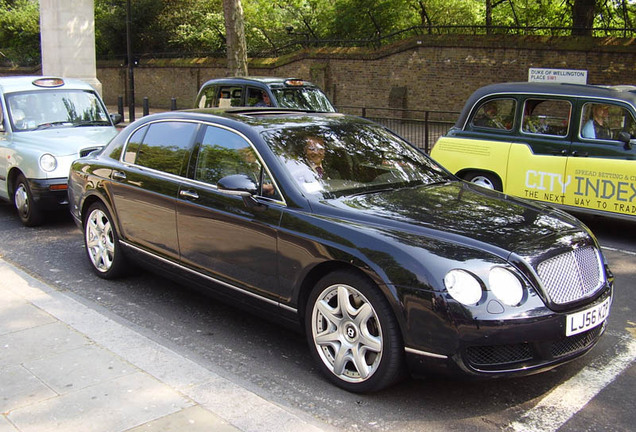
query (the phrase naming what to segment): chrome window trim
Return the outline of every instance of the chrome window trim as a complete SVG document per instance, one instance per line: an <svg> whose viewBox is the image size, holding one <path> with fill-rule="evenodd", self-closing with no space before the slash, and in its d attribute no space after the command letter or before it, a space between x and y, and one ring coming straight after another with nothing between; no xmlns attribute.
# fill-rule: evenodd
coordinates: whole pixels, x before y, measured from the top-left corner
<svg viewBox="0 0 636 432"><path fill-rule="evenodd" d="M297 309L277 301L265 297L220 280L204 274L171 260L167 259L120 239L119 242L127 247L151 257L169 265L179 268L190 273L208 280L211 282L222 285L233 290L281 308L294 313L298 313Z"/></svg>
<svg viewBox="0 0 636 432"><path fill-rule="evenodd" d="M148 127L152 124L170 122L193 123L200 126L202 125L220 128L237 135L243 139L252 149L256 155L260 164L264 167L266 172L279 195L282 199L276 200L260 195L255 196L272 203L276 203L284 206L288 206L279 187L271 173L270 169L264 162L260 154L250 139L249 139L241 132L227 126L203 120L185 119L158 119L143 124L138 127L129 134L123 146L119 161L122 164L128 167L134 167L154 173L164 175L176 180L186 183L193 183L199 186L203 186L211 189L218 190L218 186L196 180L158 170L144 166L127 162L123 159L130 142L130 138L139 130L144 127ZM218 192L223 193L223 191Z"/></svg>

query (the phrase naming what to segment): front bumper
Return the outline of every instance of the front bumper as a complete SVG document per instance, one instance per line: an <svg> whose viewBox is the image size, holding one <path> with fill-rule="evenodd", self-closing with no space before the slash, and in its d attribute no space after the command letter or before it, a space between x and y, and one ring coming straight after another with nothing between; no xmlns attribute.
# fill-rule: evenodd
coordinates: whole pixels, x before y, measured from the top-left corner
<svg viewBox="0 0 636 432"><path fill-rule="evenodd" d="M67 190L68 188L68 178L54 178L52 179L29 179L28 181L34 201L41 210L55 210L67 207L69 203Z"/></svg>
<svg viewBox="0 0 636 432"><path fill-rule="evenodd" d="M427 375L433 373L458 374L476 377L523 376L545 371L584 355L594 347L605 330L607 323L607 319L600 324L584 332L569 337L565 335L566 320L567 314L577 311L557 312L549 311L549 313L534 317L499 320L476 320L472 324L462 323L454 329L454 340L440 346L406 347L406 359L411 371L415 375ZM599 304L612 297L613 286L609 285L600 296L580 309L586 309ZM448 351L449 346L454 348Z"/></svg>

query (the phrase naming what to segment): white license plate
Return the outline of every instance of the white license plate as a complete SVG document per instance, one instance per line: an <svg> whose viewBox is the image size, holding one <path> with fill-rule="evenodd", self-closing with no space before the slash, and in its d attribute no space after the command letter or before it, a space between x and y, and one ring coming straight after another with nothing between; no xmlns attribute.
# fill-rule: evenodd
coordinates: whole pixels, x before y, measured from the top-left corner
<svg viewBox="0 0 636 432"><path fill-rule="evenodd" d="M610 310L611 298L608 298L602 303L582 311L575 313L566 315L566 336L570 336L578 334L595 327L604 322L608 315Z"/></svg>

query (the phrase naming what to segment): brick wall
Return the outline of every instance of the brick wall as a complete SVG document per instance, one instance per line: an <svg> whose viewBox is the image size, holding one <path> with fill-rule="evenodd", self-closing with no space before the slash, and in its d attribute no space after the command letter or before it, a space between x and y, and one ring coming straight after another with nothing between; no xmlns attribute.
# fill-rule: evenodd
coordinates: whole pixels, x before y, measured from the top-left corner
<svg viewBox="0 0 636 432"><path fill-rule="evenodd" d="M510 81L526 81L530 67L577 69L587 70L589 84L636 84L636 41L631 39L599 38L485 36L440 36L432 35L415 38L376 50L353 48L336 48L305 50L286 57L267 59L251 59L249 66L250 75L266 75L309 79L321 86L337 106L400 107L417 110L459 111L467 97L477 88L490 83ZM226 76L225 61L221 59L142 60L134 72L136 104L141 105L142 97L147 96L152 107L168 108L172 97L177 98L178 109L192 106L198 87L208 79ZM117 64L99 62L97 75L103 86L103 96L108 104L115 104L119 95L125 96L127 71ZM391 95L401 97L400 101L391 100ZM402 87L406 91L394 91Z"/></svg>

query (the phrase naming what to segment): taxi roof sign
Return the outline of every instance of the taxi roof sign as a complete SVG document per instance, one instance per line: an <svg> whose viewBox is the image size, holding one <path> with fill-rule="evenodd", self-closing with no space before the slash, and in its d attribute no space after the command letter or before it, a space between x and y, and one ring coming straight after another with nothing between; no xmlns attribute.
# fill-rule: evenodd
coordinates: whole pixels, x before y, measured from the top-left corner
<svg viewBox="0 0 636 432"><path fill-rule="evenodd" d="M305 81L304 81L300 79L295 79L295 78L293 79L289 79L285 80L285 84L291 86L301 86L305 85Z"/></svg>
<svg viewBox="0 0 636 432"><path fill-rule="evenodd" d="M33 81L33 85L40 87L42 87L53 88L62 86L65 84L63 79L59 78L40 78Z"/></svg>

